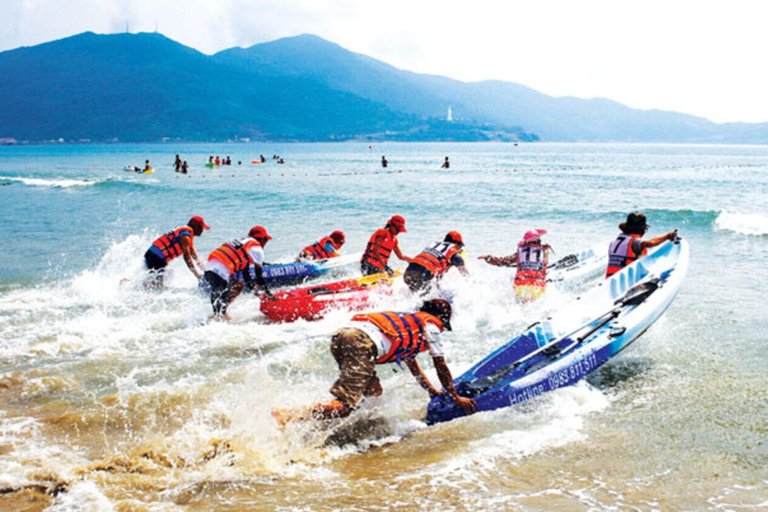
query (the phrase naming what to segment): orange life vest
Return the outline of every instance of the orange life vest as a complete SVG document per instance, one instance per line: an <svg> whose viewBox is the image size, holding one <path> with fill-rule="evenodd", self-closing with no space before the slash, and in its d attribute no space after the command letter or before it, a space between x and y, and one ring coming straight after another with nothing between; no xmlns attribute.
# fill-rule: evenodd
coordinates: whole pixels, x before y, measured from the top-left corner
<svg viewBox="0 0 768 512"><path fill-rule="evenodd" d="M643 248L640 254L636 254L632 247L635 239L640 239L642 236L635 234L626 234L622 233L609 245L609 259L606 274L606 278L608 278L647 253L647 248Z"/></svg>
<svg viewBox="0 0 768 512"><path fill-rule="evenodd" d="M210 254L207 261L217 260L228 268L230 276L240 271L245 269L252 263L252 259L249 253L250 249L255 246L260 246L258 242L251 238L247 237L239 240L233 240L224 244Z"/></svg>
<svg viewBox="0 0 768 512"><path fill-rule="evenodd" d="M320 240L304 248L301 252L303 254L310 255L312 260L325 259L332 257L332 252L327 252L326 247L329 241L336 250L338 247L334 241L329 237L325 237Z"/></svg>
<svg viewBox="0 0 768 512"><path fill-rule="evenodd" d="M391 234L387 228L378 228L371 237L368 243L365 251L362 257L361 262L369 264L382 270L388 261L396 242L396 237ZM380 259L374 258L374 241L383 231L385 238L381 244L379 254Z"/></svg>
<svg viewBox="0 0 768 512"><path fill-rule="evenodd" d="M164 234L155 240L149 249L158 256L169 262L181 255L183 251L180 243L182 237L187 236L192 240L193 232L191 227L185 225L179 227L174 230Z"/></svg>
<svg viewBox="0 0 768 512"><path fill-rule="evenodd" d="M426 337L426 326L429 322L442 330L442 322L435 316L422 312L408 313L382 312L380 313L364 313L355 315L351 321L366 321L372 323L383 332L392 343L388 353L379 356L375 363L380 364L396 362L413 357L420 352L428 350L429 346Z"/></svg>
<svg viewBox="0 0 768 512"><path fill-rule="evenodd" d="M448 242L436 242L426 248L413 259L413 262L425 268L435 277L439 277L447 271L451 265L451 258L462 250L460 246L454 243Z"/></svg>
<svg viewBox="0 0 768 512"><path fill-rule="evenodd" d="M519 246L517 252L517 270L514 281L515 286L534 286L543 288L546 287L546 266L545 261L546 249L539 243L530 243Z"/></svg>

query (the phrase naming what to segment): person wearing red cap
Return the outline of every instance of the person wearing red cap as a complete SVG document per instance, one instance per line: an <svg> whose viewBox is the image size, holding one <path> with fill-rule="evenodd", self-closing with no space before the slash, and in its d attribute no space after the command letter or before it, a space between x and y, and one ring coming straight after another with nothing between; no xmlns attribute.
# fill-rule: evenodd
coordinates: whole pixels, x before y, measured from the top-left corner
<svg viewBox="0 0 768 512"><path fill-rule="evenodd" d="M649 240L642 240L642 237L650 227L647 223L645 214L639 211L628 214L626 221L618 225L622 233L609 245L609 259L606 274L606 279L608 278L647 253L647 249L655 247L668 240L673 241L677 238L677 230L673 231Z"/></svg>
<svg viewBox="0 0 768 512"><path fill-rule="evenodd" d="M304 261L326 259L341 256L339 249L345 244L345 236L342 231L336 230L331 233L328 237L325 237L304 248L300 253L296 260L298 262Z"/></svg>
<svg viewBox="0 0 768 512"><path fill-rule="evenodd" d="M182 255L190 271L199 279L202 275L204 266L195 250L193 240L194 236L201 236L204 230L210 229L201 216L194 216L184 225L162 235L154 241L144 255L145 265L150 273L149 279L145 283L146 287L162 288L165 270L168 264L178 256Z"/></svg>
<svg viewBox="0 0 768 512"><path fill-rule="evenodd" d="M484 255L479 258L494 266L517 267L514 282L515 292L517 300L521 302L529 302L538 298L544 294L547 282L546 278L549 252L551 248L548 244L542 244L541 237L547 233L543 228L526 231L521 241L517 245L517 250L514 254L504 257L496 257L488 255Z"/></svg>
<svg viewBox="0 0 768 512"><path fill-rule="evenodd" d="M231 318L227 313L227 308L243 289L254 290L256 286L267 295L271 295L263 276L262 267L264 263L264 246L272 238L262 226L254 226L250 230L246 238L233 240L224 244L210 254L206 263L204 277L210 288L211 303L213 308L213 318L230 320Z"/></svg>
<svg viewBox="0 0 768 512"><path fill-rule="evenodd" d="M410 263L413 260L403 255L399 247L397 234L407 232L405 226L405 219L399 215L391 217L384 228L380 228L375 231L371 237L363 254L361 261L361 271L364 276L380 273L385 271L392 274L393 272L388 263L392 250L399 259Z"/></svg>
<svg viewBox="0 0 768 512"><path fill-rule="evenodd" d="M424 293L428 291L431 284L435 283L452 267L456 267L464 276L468 275L462 253L464 245L462 235L456 231L449 231L441 242L436 242L425 248L422 252L412 259L403 276L406 284L413 293Z"/></svg>
<svg viewBox="0 0 768 512"><path fill-rule="evenodd" d="M453 384L453 378L444 356L440 337L442 331L451 331L451 305L443 299L435 299L424 302L419 311L412 313L383 312L377 313L364 313L353 316L348 327L340 329L332 337L330 350L339 367L340 375L329 391L335 399L299 409L273 410L272 414L282 428L287 422L313 419L322 420L345 417L355 410L365 397L382 395L382 388L376 373L376 365L404 362L418 383L432 397L447 393L468 415L476 412L476 401L459 396ZM445 391L440 391L434 387L416 360L416 355L427 350L432 358L439 379Z"/></svg>

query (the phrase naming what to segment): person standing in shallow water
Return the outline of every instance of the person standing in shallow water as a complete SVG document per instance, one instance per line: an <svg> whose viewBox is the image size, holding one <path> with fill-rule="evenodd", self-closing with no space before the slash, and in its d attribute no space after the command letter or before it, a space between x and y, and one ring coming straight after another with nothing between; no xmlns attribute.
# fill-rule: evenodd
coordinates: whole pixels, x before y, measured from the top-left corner
<svg viewBox="0 0 768 512"><path fill-rule="evenodd" d="M182 165L182 161L179 154L176 154L175 157L174 167L176 172L180 172L181 170Z"/></svg>
<svg viewBox="0 0 768 512"><path fill-rule="evenodd" d="M188 173L188 169L189 167L187 161L183 161L182 165L181 166L181 171L183 174L187 174Z"/></svg>
<svg viewBox="0 0 768 512"><path fill-rule="evenodd" d="M450 167L450 163L448 155L447 157L446 155L444 163L441 165L441 169L449 169Z"/></svg>
<svg viewBox="0 0 768 512"><path fill-rule="evenodd" d="M382 155L381 164L382 168L387 168L388 164L388 162L384 155L383 157Z"/></svg>

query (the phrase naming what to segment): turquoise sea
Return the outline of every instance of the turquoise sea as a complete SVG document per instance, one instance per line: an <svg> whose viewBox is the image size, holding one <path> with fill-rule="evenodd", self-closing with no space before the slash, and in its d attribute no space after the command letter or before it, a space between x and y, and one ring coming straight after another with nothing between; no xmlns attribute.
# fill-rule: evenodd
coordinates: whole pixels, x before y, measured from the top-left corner
<svg viewBox="0 0 768 512"><path fill-rule="evenodd" d="M121 510L736 510L768 508L768 323L764 295L768 272L768 147L594 144L274 144L167 144L157 145L0 146L0 223L3 242L0 294L0 509ZM154 237L200 214L212 228L194 243L201 256L261 223L274 238L266 247L267 261L289 261L306 245L338 228L346 231L346 252L361 251L372 232L395 213L406 217L408 232L400 236L403 251L411 256L452 229L464 234L471 277L447 276L446 285L454 294L454 332L446 337L447 360L455 376L527 326L553 312L584 289L552 288L542 302L522 307L513 301L509 273L476 260L482 254L507 255L526 229L544 228L557 256L612 240L628 211L644 210L652 237L676 228L691 245L690 268L681 292L666 314L627 350L585 382L514 407L427 428L423 421L428 396L402 371L382 373L385 393L332 432L303 427L278 430L269 410L326 399L337 370L328 350L330 334L348 321L349 313L335 312L319 322L268 323L258 310L258 298L242 297L231 307L232 324L204 323L211 309L182 262L174 262L166 292L147 292L140 287L142 255ZM122 170L125 165L142 165L149 158L156 172L144 176ZM208 155L231 156L235 165L206 169ZM176 152L191 164L188 176L175 173L171 166ZM265 164L251 164L261 153L268 158ZM271 155L281 155L287 163L278 166ZM452 168L438 169L447 155Z"/></svg>

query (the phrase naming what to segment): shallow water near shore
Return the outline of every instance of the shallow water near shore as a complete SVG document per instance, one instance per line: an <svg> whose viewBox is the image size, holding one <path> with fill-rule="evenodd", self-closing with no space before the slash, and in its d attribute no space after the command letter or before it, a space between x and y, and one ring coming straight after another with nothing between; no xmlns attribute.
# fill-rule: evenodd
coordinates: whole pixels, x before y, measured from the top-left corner
<svg viewBox="0 0 768 512"><path fill-rule="evenodd" d="M739 510L768 508L768 331L764 295L768 271L768 147L566 144L381 144L262 144L212 145L0 146L0 215L4 244L0 281L0 509L101 510L554 510ZM509 272L477 261L479 254L508 255L524 231L544 227L558 257L612 239L628 211L644 209L654 237L676 227L691 245L691 263L683 289L664 316L629 348L585 381L518 406L428 427L423 421L428 398L409 375L393 366L380 369L385 392L348 419L330 426L294 425L280 432L269 411L326 399L337 370L328 349L330 334L349 320L349 312L335 311L319 322L270 323L260 314L256 297L241 297L231 308L233 323L205 323L211 307L180 260L173 263L165 292L147 292L140 285L143 253L156 236L200 214L212 228L194 242L202 257L256 223L266 226L273 238L266 248L267 261L289 261L302 247L337 228L346 231L348 253L362 250L371 232L395 213L408 219L400 246L410 256L455 228L467 242L470 278L449 274L444 285L454 296L454 330L444 340L448 362L455 376L535 321L546 317L584 288L552 288L541 302L521 307L512 298ZM380 307L413 307L414 301L398 289ZM121 170L150 158L156 171L143 176ZM207 169L208 155L231 155L235 165ZM176 174L171 166L175 152L191 163L189 175ZM429 358L422 359L429 376L437 383ZM262 152L268 157L265 164L250 164ZM271 155L280 154L287 164L275 164ZM382 154L391 162L386 170L379 165ZM438 169L447 154L451 170Z"/></svg>

